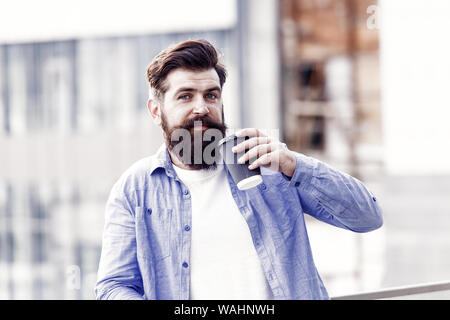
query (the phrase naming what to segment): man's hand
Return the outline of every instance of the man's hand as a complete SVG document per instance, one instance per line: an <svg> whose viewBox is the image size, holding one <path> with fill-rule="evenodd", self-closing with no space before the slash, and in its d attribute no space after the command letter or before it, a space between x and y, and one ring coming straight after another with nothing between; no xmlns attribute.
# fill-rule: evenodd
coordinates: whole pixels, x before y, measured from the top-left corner
<svg viewBox="0 0 450 320"><path fill-rule="evenodd" d="M281 172L287 176L292 177L296 167L296 159L292 151L288 150L287 146L276 139L262 134L258 129L252 128L246 128L235 133L237 137L242 137L249 136L251 138L233 147L232 151L235 153L239 153L249 149L242 157L238 159L238 163L244 163L250 159L257 158L249 167L249 169L254 169L258 167L263 166L272 170Z"/></svg>

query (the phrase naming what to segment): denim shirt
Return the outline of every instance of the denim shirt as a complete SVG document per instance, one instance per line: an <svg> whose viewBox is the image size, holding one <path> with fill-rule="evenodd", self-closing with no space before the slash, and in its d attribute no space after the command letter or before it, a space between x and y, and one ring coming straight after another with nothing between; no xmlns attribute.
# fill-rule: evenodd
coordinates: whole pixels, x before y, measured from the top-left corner
<svg viewBox="0 0 450 320"><path fill-rule="evenodd" d="M120 177L113 187L106 205L102 249L95 292L97 299L168 299L189 300L191 231L191 199L190 192L177 176L164 143L156 154L135 163ZM382 224L382 211L375 197L360 181L317 160L295 152L296 168L292 177L261 167L263 182L258 186L245 191L239 190L227 170L228 180L232 195L242 215L247 223L266 278L272 291L274 299L330 299L315 266L305 224L304 213L308 214L323 222L356 232L366 232L379 228Z"/></svg>

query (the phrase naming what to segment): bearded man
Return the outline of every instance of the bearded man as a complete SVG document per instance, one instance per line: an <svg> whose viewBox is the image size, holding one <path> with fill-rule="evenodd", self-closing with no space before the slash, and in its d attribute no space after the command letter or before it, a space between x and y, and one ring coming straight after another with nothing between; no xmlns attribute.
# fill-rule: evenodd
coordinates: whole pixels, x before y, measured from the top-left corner
<svg viewBox="0 0 450 320"><path fill-rule="evenodd" d="M255 159L248 169L260 168L264 182L247 190L238 189L216 147L219 139L224 137L227 127L224 121L222 91L227 73L220 61L216 50L208 41L202 39L182 42L166 49L156 56L147 69L150 92L148 110L155 124L162 128L165 141L156 154L135 163L121 176L112 189L107 204L101 256L97 284L95 290L97 299L246 299L329 299L328 295L314 263L306 229L304 215L306 213L326 223L355 232L368 232L382 226L382 213L376 199L360 181L317 160L289 150L284 143L262 134L261 129L247 128L236 132L237 137L250 137L235 147L234 153L245 152L239 161L246 164L249 159Z"/></svg>

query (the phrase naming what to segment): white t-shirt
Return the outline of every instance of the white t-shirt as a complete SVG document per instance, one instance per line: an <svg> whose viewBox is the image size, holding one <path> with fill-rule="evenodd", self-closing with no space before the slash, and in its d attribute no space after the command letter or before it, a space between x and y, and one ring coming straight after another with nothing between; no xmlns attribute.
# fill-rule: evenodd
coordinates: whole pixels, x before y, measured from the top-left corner
<svg viewBox="0 0 450 320"><path fill-rule="evenodd" d="M191 300L210 299L236 300L241 299L259 299L264 300L273 298L270 287L265 278L260 261L252 241L250 231L232 196L224 166L219 164L216 170L185 170L173 165L177 175L190 191L192 204L191 249L190 267L191 272L190 296Z"/></svg>

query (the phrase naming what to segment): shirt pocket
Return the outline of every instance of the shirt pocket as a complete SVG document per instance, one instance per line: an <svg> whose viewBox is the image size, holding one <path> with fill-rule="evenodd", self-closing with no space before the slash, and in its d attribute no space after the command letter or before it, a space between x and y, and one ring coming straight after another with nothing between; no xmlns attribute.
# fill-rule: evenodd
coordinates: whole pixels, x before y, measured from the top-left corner
<svg viewBox="0 0 450 320"><path fill-rule="evenodd" d="M153 260L160 260L169 257L171 253L170 249L171 235L172 209L160 208L156 207L152 208L137 207L136 210L136 217L137 221L136 226L136 236L137 254L142 257Z"/></svg>

